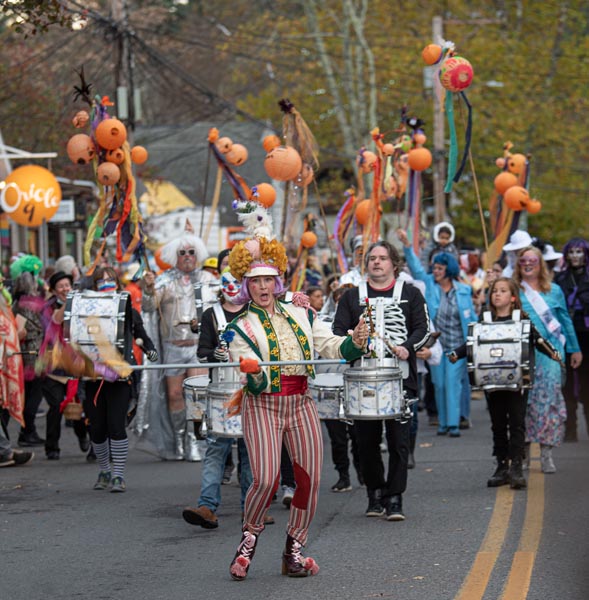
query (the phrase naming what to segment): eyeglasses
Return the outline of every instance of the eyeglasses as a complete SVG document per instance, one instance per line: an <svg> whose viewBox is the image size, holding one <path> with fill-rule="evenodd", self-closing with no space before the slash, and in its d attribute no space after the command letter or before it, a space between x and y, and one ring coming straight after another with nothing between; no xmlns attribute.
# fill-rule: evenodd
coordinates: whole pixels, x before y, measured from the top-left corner
<svg viewBox="0 0 589 600"><path fill-rule="evenodd" d="M521 266L535 266L539 264L539 260L538 257L534 257L528 258L520 257L517 263Z"/></svg>
<svg viewBox="0 0 589 600"><path fill-rule="evenodd" d="M180 250L176 253L180 256L184 256L187 254L191 256L193 256L195 255L195 251L194 249L190 249L186 250L182 249L183 250Z"/></svg>

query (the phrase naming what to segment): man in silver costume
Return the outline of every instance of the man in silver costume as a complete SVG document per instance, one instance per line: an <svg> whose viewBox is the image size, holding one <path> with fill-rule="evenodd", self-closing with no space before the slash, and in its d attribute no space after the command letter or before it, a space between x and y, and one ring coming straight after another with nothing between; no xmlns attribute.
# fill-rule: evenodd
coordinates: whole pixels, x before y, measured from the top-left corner
<svg viewBox="0 0 589 600"><path fill-rule="evenodd" d="M214 304L219 287L218 281L212 273L196 268L209 255L202 240L195 235L188 220L184 234L164 245L161 254L162 260L175 266L156 278L152 272L146 273L143 282L142 310L146 315L159 317L159 330L162 352L163 364L192 364L197 362L198 328L198 318L208 306ZM173 434L173 457L177 460L200 461L200 456L192 421L187 423L182 384L185 378L208 373L202 369L173 368L164 370L168 414ZM170 458L169 445L165 439L166 425L162 424L161 438L157 440L152 439L163 458ZM149 390L150 394L157 393L158 387L154 377ZM152 417L149 428L154 426Z"/></svg>

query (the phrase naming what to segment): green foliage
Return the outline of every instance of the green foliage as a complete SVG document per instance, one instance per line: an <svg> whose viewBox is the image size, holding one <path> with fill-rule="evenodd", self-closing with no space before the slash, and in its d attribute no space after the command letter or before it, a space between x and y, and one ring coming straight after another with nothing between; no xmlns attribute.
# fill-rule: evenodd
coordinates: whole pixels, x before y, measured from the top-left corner
<svg viewBox="0 0 589 600"><path fill-rule="evenodd" d="M47 32L51 25L57 25L63 27L69 27L72 23L73 14L65 10L59 0L0 0L0 7L4 13L4 24L9 24L14 31L25 36L34 35Z"/></svg>

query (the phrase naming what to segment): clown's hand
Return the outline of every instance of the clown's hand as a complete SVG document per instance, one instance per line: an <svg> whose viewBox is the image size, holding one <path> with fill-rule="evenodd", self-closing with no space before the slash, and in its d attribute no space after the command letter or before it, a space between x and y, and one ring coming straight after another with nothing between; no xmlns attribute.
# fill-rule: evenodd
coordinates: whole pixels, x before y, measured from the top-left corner
<svg viewBox="0 0 589 600"><path fill-rule="evenodd" d="M229 358L229 354L227 349L228 348L219 346L214 351L214 357L216 361L221 362L228 362Z"/></svg>
<svg viewBox="0 0 589 600"><path fill-rule="evenodd" d="M155 362L157 361L159 357L157 351L155 350L148 350L146 353L146 355L149 361L151 362Z"/></svg>
<svg viewBox="0 0 589 600"><path fill-rule="evenodd" d="M239 357L240 371L247 374L258 374L261 370L258 362L256 359Z"/></svg>

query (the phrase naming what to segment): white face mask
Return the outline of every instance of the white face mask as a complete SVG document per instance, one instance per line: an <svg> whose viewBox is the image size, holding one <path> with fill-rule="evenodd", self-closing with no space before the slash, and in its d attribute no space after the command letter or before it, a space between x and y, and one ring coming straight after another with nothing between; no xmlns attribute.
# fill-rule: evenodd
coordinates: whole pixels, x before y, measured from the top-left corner
<svg viewBox="0 0 589 600"><path fill-rule="evenodd" d="M227 269L221 276L221 290L226 301L235 304L235 298L239 293L241 288L241 284Z"/></svg>
<svg viewBox="0 0 589 600"><path fill-rule="evenodd" d="M571 267L575 268L580 267L585 265L585 254L582 248L578 247L570 249L567 254L567 259L571 266Z"/></svg>

